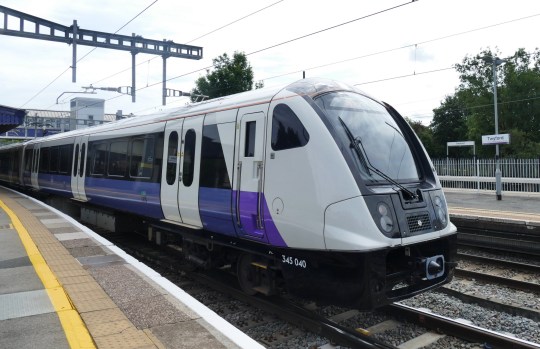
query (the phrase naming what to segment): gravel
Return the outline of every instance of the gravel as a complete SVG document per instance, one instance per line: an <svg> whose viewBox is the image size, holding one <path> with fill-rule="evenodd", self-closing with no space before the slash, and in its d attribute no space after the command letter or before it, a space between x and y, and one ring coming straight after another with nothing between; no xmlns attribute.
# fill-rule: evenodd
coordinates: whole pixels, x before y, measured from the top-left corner
<svg viewBox="0 0 540 349"><path fill-rule="evenodd" d="M480 297L498 302L509 305L517 306L534 310L540 312L540 297L538 294L530 293L513 289L505 288L498 285L488 284L483 283L472 280L459 279L455 278L453 282L446 286L447 287L462 293L473 294Z"/></svg>
<svg viewBox="0 0 540 349"><path fill-rule="evenodd" d="M434 292L429 292L416 296L401 303L414 307L428 308L435 313L451 318L456 318L465 319L480 327L507 334L512 334L518 338L536 343L540 343L540 324L533 320L517 316L513 316L507 313L490 310L474 304L467 304L454 297ZM494 291L499 293L502 288L498 287Z"/></svg>

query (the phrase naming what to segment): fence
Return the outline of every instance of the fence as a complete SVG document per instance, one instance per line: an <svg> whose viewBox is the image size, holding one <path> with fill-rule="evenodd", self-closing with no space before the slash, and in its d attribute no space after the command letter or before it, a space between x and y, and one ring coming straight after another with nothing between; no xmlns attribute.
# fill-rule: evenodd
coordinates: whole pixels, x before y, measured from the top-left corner
<svg viewBox="0 0 540 349"><path fill-rule="evenodd" d="M433 159L432 161L439 176L441 183L444 188L476 189L477 190L495 190L495 174L496 164L495 159ZM499 162L502 175L502 191L525 192L532 192L536 193L540 192L540 159L516 159L502 158Z"/></svg>

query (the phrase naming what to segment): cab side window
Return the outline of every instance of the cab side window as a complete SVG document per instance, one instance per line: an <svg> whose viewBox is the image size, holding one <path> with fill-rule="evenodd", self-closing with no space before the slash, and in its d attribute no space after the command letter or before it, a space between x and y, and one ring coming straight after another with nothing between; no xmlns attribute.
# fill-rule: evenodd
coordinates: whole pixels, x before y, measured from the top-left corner
<svg viewBox="0 0 540 349"><path fill-rule="evenodd" d="M309 134L297 116L287 104L279 104L274 108L272 122L272 133L271 146L274 151L278 151L283 150L301 147L305 146L308 142L310 137Z"/></svg>

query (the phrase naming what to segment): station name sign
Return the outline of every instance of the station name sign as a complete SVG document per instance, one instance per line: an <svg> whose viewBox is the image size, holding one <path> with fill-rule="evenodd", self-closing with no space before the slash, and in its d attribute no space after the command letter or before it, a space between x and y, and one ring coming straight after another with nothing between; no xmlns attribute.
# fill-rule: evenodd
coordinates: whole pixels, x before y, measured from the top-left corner
<svg viewBox="0 0 540 349"><path fill-rule="evenodd" d="M457 141L455 142L447 142L447 146L452 147L469 146L474 146L475 144L475 142L473 141Z"/></svg>
<svg viewBox="0 0 540 349"><path fill-rule="evenodd" d="M482 136L482 144L485 145L506 144L510 144L510 134L500 134L496 135L486 135Z"/></svg>

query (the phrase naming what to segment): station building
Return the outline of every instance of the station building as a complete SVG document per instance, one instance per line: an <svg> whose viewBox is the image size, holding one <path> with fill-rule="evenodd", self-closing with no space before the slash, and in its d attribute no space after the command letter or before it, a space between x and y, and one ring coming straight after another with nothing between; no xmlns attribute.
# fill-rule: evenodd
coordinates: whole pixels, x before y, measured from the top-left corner
<svg viewBox="0 0 540 349"><path fill-rule="evenodd" d="M4 140L25 140L92 126L114 121L129 116L124 116L120 110L114 114L106 114L104 111L105 100L101 99L77 97L70 100L70 111L61 111L37 109L21 109L0 105L0 143Z"/></svg>

